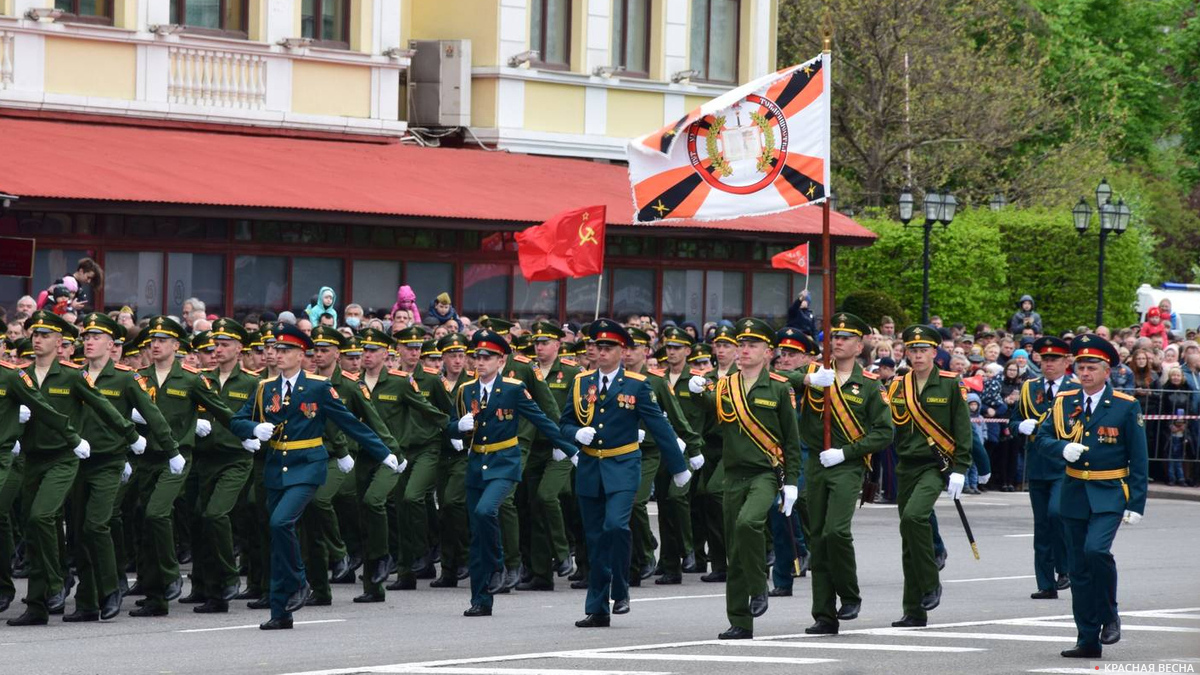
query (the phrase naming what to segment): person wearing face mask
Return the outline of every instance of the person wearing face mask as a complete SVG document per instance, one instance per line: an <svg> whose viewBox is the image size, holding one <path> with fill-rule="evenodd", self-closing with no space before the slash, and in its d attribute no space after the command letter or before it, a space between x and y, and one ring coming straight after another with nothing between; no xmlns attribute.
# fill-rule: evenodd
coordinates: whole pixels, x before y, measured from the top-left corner
<svg viewBox="0 0 1200 675"><path fill-rule="evenodd" d="M349 327L356 332L361 329L364 313L362 306L356 303L352 303L345 307L343 314L345 325Z"/></svg>

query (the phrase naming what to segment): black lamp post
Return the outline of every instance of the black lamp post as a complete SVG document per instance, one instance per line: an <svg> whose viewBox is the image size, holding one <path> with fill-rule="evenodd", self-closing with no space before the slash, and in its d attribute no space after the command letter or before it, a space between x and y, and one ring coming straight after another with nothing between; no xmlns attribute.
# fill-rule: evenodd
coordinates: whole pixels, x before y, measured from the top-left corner
<svg viewBox="0 0 1200 675"><path fill-rule="evenodd" d="M1121 199L1115 204L1111 203L1112 189L1103 178L1095 191L1100 222L1096 319L1096 326L1102 325L1103 321L1105 261L1107 239L1110 233L1114 233L1118 236L1124 233L1128 225L1131 213L1130 209ZM1085 198L1081 197L1080 200L1072 210L1074 226L1082 237L1088 231L1092 211Z"/></svg>
<svg viewBox="0 0 1200 675"><path fill-rule="evenodd" d="M934 224L941 223L946 229L955 217L958 203L956 198L948 192L943 193L931 188L926 191L923 206L925 214L923 225L923 280L921 322L928 323L930 311L929 293L930 251L931 235ZM899 199L899 215L901 221L906 227L914 216L914 202L911 189L907 187L901 191Z"/></svg>

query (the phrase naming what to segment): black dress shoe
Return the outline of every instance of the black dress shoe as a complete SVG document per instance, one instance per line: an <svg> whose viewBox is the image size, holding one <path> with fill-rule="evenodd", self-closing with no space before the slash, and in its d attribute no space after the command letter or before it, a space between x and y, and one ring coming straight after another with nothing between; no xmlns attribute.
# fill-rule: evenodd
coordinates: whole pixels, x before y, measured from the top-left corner
<svg viewBox="0 0 1200 675"><path fill-rule="evenodd" d="M641 577L635 572L629 576L628 581L628 585L631 587L641 587L642 583Z"/></svg>
<svg viewBox="0 0 1200 675"><path fill-rule="evenodd" d="M689 552L684 558L681 567L683 573L696 573L698 570L695 554L694 552Z"/></svg>
<svg viewBox="0 0 1200 675"><path fill-rule="evenodd" d="M730 628L718 635L718 639L725 640L732 640L753 639L753 631L743 628L730 626Z"/></svg>
<svg viewBox="0 0 1200 675"><path fill-rule="evenodd" d="M330 583L333 584L355 584L358 580L354 569L348 566L331 574Z"/></svg>
<svg viewBox="0 0 1200 675"><path fill-rule="evenodd" d="M837 614L838 621L848 621L856 619L860 612L861 606L861 602L857 603L843 603Z"/></svg>
<svg viewBox="0 0 1200 675"><path fill-rule="evenodd" d="M1110 645L1115 644L1121 640L1121 624L1118 616L1110 623L1102 626L1100 637L1100 641L1102 645Z"/></svg>
<svg viewBox="0 0 1200 675"><path fill-rule="evenodd" d="M463 614L466 617L479 617L492 616L492 608L487 606L477 605L472 605L469 609L465 610Z"/></svg>
<svg viewBox="0 0 1200 675"><path fill-rule="evenodd" d="M907 627L924 627L928 624L926 619L919 619L905 614L900 620L892 622L890 626L895 627L903 628Z"/></svg>
<svg viewBox="0 0 1200 675"><path fill-rule="evenodd" d="M168 616L168 609L164 607L158 607L142 606L130 611L129 616L137 618Z"/></svg>
<svg viewBox="0 0 1200 675"><path fill-rule="evenodd" d="M178 602L181 604L203 604L209 599L197 589L193 588L191 592L187 595L179 598Z"/></svg>
<svg viewBox="0 0 1200 675"><path fill-rule="evenodd" d="M305 581L302 586L289 597L285 606L285 611L289 613L297 611L303 607L310 591L312 587Z"/></svg>
<svg viewBox="0 0 1200 675"><path fill-rule="evenodd" d="M47 610L50 615L61 615L65 612L66 594L65 587L54 595L47 599L46 604Z"/></svg>
<svg viewBox="0 0 1200 675"><path fill-rule="evenodd" d="M1058 599L1058 594L1057 590L1040 590L1030 595L1031 599L1039 600L1042 599Z"/></svg>
<svg viewBox="0 0 1200 675"><path fill-rule="evenodd" d="M610 627L611 623L611 617L607 614L589 614L583 619L575 622L575 626L582 628L605 627Z"/></svg>
<svg viewBox="0 0 1200 675"><path fill-rule="evenodd" d="M700 577L701 581L706 582L714 582L712 583L720 582L722 583L727 581L727 572L715 570Z"/></svg>
<svg viewBox="0 0 1200 675"><path fill-rule="evenodd" d="M655 566L651 565L649 562L639 568L637 576L641 580L647 579L654 575L656 570Z"/></svg>
<svg viewBox="0 0 1200 675"><path fill-rule="evenodd" d="M568 576L568 581L578 581L586 579L586 575L583 571L576 567L575 571Z"/></svg>
<svg viewBox="0 0 1200 675"><path fill-rule="evenodd" d="M378 584L386 580L389 575L390 559L390 555L377 559L370 567L371 574L370 578L371 584Z"/></svg>
<svg viewBox="0 0 1200 675"><path fill-rule="evenodd" d="M436 578L437 574L437 570L432 563L431 563L414 572L414 577L419 580L432 579Z"/></svg>
<svg viewBox="0 0 1200 675"><path fill-rule="evenodd" d="M939 553L935 553L935 562L938 570L940 571L944 569L945 567L948 554L945 550Z"/></svg>
<svg viewBox="0 0 1200 675"><path fill-rule="evenodd" d="M658 576L663 575L665 571L661 560L656 562L652 571L652 576Z"/></svg>
<svg viewBox="0 0 1200 675"><path fill-rule="evenodd" d="M260 630L270 630L293 629L293 619L289 618L272 618L259 625Z"/></svg>
<svg viewBox="0 0 1200 675"><path fill-rule="evenodd" d="M518 583L516 589L520 591L554 591L554 583L551 581L547 581L535 577L527 581Z"/></svg>
<svg viewBox="0 0 1200 675"><path fill-rule="evenodd" d="M94 610L82 610L78 609L69 614L63 616L63 622L92 622L100 620L100 615L98 611Z"/></svg>
<svg viewBox="0 0 1200 675"><path fill-rule="evenodd" d="M404 577L401 577L386 586L387 590L415 590L417 585L417 578L412 576L408 576Z"/></svg>
<svg viewBox="0 0 1200 675"><path fill-rule="evenodd" d="M492 595L499 594L503 588L504 583L505 573L503 569L493 572L489 578L489 582L487 588L487 592Z"/></svg>
<svg viewBox="0 0 1200 675"><path fill-rule="evenodd" d="M250 609L270 609L270 603L269 596L264 595L247 603L247 607Z"/></svg>
<svg viewBox="0 0 1200 675"><path fill-rule="evenodd" d="M332 599L327 597L323 598L319 598L310 593L309 597L305 600L305 607L314 606L332 606Z"/></svg>
<svg viewBox="0 0 1200 675"><path fill-rule="evenodd" d="M1068 658L1081 658L1096 659L1101 658L1102 652L1102 648L1098 646L1092 647L1077 644L1075 647L1062 651L1061 656Z"/></svg>
<svg viewBox="0 0 1200 675"><path fill-rule="evenodd" d="M215 613L227 613L229 609L228 601L213 599L207 601L203 604L197 606L193 608L193 612L202 614Z"/></svg>
<svg viewBox="0 0 1200 675"><path fill-rule="evenodd" d="M628 598L618 600L614 601L612 609L612 614L616 614L621 615L629 613L630 609L630 603Z"/></svg>
<svg viewBox="0 0 1200 675"><path fill-rule="evenodd" d="M119 615L123 599L122 593L118 590L112 592L103 599L101 603L100 618L107 621L112 619Z"/></svg>
<svg viewBox="0 0 1200 675"><path fill-rule="evenodd" d="M140 583L135 581L135 583L123 594L126 596L145 596L146 594Z"/></svg>
<svg viewBox="0 0 1200 675"><path fill-rule="evenodd" d="M221 600L228 602L237 598L240 588L239 584L235 583L234 585L224 587L221 592Z"/></svg>
<svg viewBox="0 0 1200 675"><path fill-rule="evenodd" d="M453 588L457 587L457 577L443 573L443 575L430 583L430 588Z"/></svg>
<svg viewBox="0 0 1200 675"><path fill-rule="evenodd" d="M571 589L578 590L587 589L589 585L587 579L582 579L571 582L570 587Z"/></svg>
<svg viewBox="0 0 1200 675"><path fill-rule="evenodd" d="M238 593L232 600L255 600L261 597L262 593L257 590L248 588Z"/></svg>
<svg viewBox="0 0 1200 675"><path fill-rule="evenodd" d="M773 566L775 562L776 556L774 549L771 549L767 554L765 567L769 569Z"/></svg>
<svg viewBox="0 0 1200 675"><path fill-rule="evenodd" d="M1058 574L1056 581L1056 590L1065 590L1071 587L1071 583L1068 575L1064 574Z"/></svg>
<svg viewBox="0 0 1200 675"><path fill-rule="evenodd" d="M349 556L343 556L342 558L334 562L331 568L331 579L334 579L345 576L352 571L350 567L350 560Z"/></svg>
<svg viewBox="0 0 1200 675"><path fill-rule="evenodd" d="M520 570L508 570L503 577L503 584L500 593L507 593L516 588L516 587L520 581Z"/></svg>
<svg viewBox="0 0 1200 675"><path fill-rule="evenodd" d="M363 559L357 555L352 554L349 556L349 560L348 564L351 571L357 571L363 564Z"/></svg>
<svg viewBox="0 0 1200 675"><path fill-rule="evenodd" d="M768 609L768 593L762 593L762 594L750 597L750 612L753 617L759 617L766 613Z"/></svg>
<svg viewBox="0 0 1200 675"><path fill-rule="evenodd" d="M555 573L557 577L568 577L576 572L576 568L572 556L568 555L566 559L558 563L555 569Z"/></svg>
<svg viewBox="0 0 1200 675"><path fill-rule="evenodd" d="M942 593L942 588L941 583L932 591L922 596L920 603L921 608L926 611L930 611L939 606Z"/></svg>
<svg viewBox="0 0 1200 675"><path fill-rule="evenodd" d="M655 585L678 585L682 583L682 576L678 574L667 572L654 581Z"/></svg>
<svg viewBox="0 0 1200 675"><path fill-rule="evenodd" d="M128 580L125 574L118 574L117 580L117 584L118 590L122 595L127 595L130 587L129 586Z"/></svg>
<svg viewBox="0 0 1200 675"><path fill-rule="evenodd" d="M810 568L810 555L802 555L799 559L799 570L798 577L806 577L808 572Z"/></svg>
<svg viewBox="0 0 1200 675"><path fill-rule="evenodd" d="M190 548L182 548L177 551L177 560L179 564L187 564L192 562L193 556Z"/></svg>
<svg viewBox="0 0 1200 675"><path fill-rule="evenodd" d="M164 599L169 602L178 599L182 593L182 587L183 583L182 578L178 578L168 585L164 593Z"/></svg>
<svg viewBox="0 0 1200 675"><path fill-rule="evenodd" d="M385 595L382 593L371 593L367 592L353 598L353 602L361 604L366 603L380 603L385 601Z"/></svg>
<svg viewBox="0 0 1200 675"><path fill-rule="evenodd" d="M819 620L811 626L805 629L805 634L822 635L837 635L839 628L838 624L825 620Z"/></svg>
<svg viewBox="0 0 1200 675"><path fill-rule="evenodd" d="M23 614L16 618L8 619L6 623L10 626L21 626L48 625L48 617L35 614L27 609Z"/></svg>
<svg viewBox="0 0 1200 675"><path fill-rule="evenodd" d="M769 597L791 597L793 594L793 590L789 588L783 588L777 587L770 590L768 594Z"/></svg>
<svg viewBox="0 0 1200 675"><path fill-rule="evenodd" d="M456 578L460 581L467 579L469 576L469 569L466 565L458 567L456 574Z"/></svg>
<svg viewBox="0 0 1200 675"><path fill-rule="evenodd" d="M6 611L13 601L13 597L7 596L0 596L0 613Z"/></svg>
<svg viewBox="0 0 1200 675"><path fill-rule="evenodd" d="M518 584L531 581L533 578L533 572L528 566L523 563L518 567Z"/></svg>

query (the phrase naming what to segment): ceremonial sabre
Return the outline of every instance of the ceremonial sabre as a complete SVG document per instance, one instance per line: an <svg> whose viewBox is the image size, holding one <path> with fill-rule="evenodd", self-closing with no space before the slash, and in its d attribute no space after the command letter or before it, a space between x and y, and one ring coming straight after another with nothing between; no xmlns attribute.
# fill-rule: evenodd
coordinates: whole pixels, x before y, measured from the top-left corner
<svg viewBox="0 0 1200 675"><path fill-rule="evenodd" d="M959 500L955 498L954 502L972 550L976 560L980 559L979 551L965 512Z"/></svg>

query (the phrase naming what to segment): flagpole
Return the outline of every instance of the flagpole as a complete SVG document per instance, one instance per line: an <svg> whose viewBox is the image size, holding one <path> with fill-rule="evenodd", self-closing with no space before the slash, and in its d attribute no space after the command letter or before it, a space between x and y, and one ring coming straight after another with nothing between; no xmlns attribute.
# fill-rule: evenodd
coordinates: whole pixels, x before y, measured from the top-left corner
<svg viewBox="0 0 1200 675"><path fill-rule="evenodd" d="M596 300L594 318L594 320L598 320L599 316L602 292L603 284L603 271L602 269L598 277Z"/></svg>
<svg viewBox="0 0 1200 675"><path fill-rule="evenodd" d="M825 187L825 198L822 204L822 262L823 292L822 315L823 343L822 347L823 359L826 368L832 368L831 325L831 314L833 310L832 291L832 270L830 232L830 210L829 193L830 187L827 183ZM823 433L824 444L821 451L832 448L831 427L831 404L829 396L826 392L822 413ZM832 27L827 9L823 51L827 58L831 51ZM832 96L832 84L830 78L828 90ZM825 72L822 77L831 78L831 73ZM830 386L838 386L835 372L835 382ZM830 147L830 162L832 159L832 147Z"/></svg>

